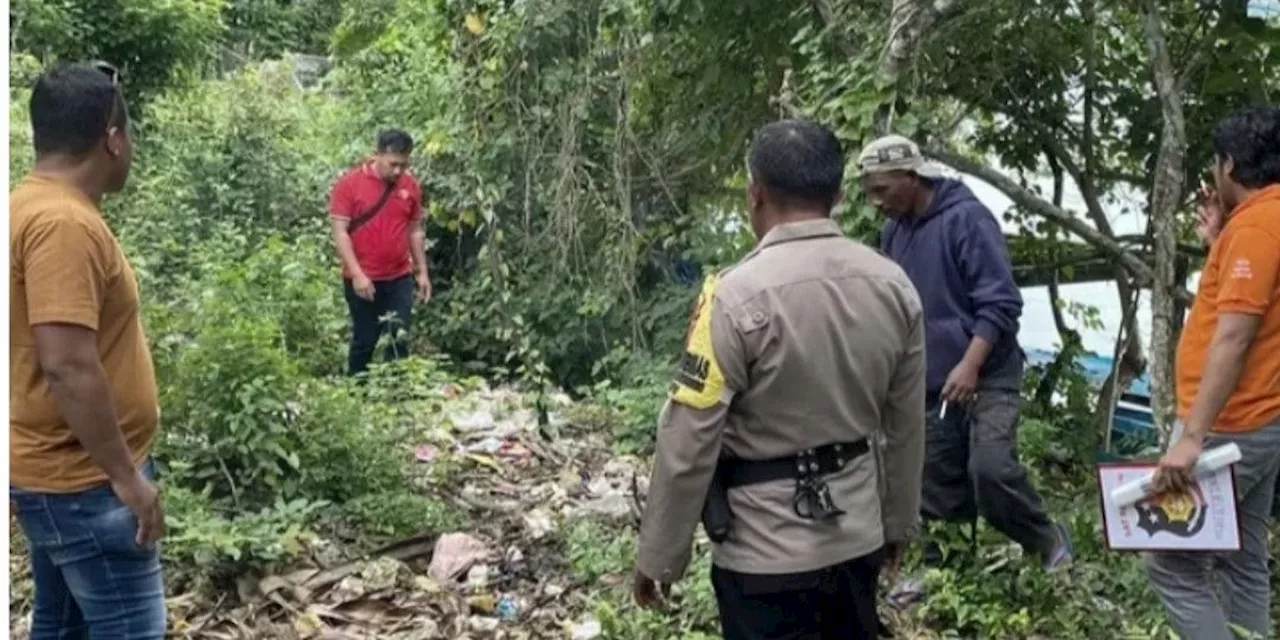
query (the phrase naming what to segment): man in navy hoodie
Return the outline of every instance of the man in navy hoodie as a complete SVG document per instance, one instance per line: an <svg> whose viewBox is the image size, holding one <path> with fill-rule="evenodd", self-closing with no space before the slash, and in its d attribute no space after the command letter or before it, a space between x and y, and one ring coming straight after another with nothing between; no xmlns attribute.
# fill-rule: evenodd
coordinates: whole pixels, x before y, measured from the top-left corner
<svg viewBox="0 0 1280 640"><path fill-rule="evenodd" d="M1071 545L1065 528L1052 522L1016 454L1016 433L1020 407L1024 354L1016 339L1023 300L1014 279L1002 231L995 217L961 181L941 177L923 158L916 144L901 136L888 136L870 143L858 157L862 187L871 204L888 218L882 233L881 250L902 267L918 291L923 304L926 334L927 444L921 511L926 520L974 523L978 515L1052 569L1071 558ZM919 580L907 580L890 597L891 604L905 605L923 594ZM941 554L936 544L928 543L923 553L926 566L941 565Z"/></svg>

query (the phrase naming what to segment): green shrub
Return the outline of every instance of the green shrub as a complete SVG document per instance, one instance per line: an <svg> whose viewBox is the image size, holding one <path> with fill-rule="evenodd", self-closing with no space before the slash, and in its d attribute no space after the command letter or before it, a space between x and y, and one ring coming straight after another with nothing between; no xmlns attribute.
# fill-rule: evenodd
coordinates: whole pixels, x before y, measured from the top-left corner
<svg viewBox="0 0 1280 640"><path fill-rule="evenodd" d="M718 611L714 594L710 584L710 556L706 547L698 547L684 579L676 589L678 602L673 616L640 609L633 604L630 588L635 556L635 531L629 530L618 533L592 521L581 521L572 525L565 536L564 547L575 578L598 584L605 575L622 576L620 587L605 592L592 608L600 622L606 638L635 640L705 638L718 637Z"/></svg>
<svg viewBox="0 0 1280 640"><path fill-rule="evenodd" d="M327 200L332 181L358 157L349 150L343 102L298 89L286 68L275 72L262 65L248 67L226 79L206 81L165 94L153 103L136 141L135 165L125 192L106 201L107 214L129 255L146 274L148 298L167 300L181 296L183 288L207 275L207 260L235 261L247 258L274 237L289 245L298 240L327 241ZM331 270L324 282L337 281L335 253L331 249L315 258Z"/></svg>
<svg viewBox="0 0 1280 640"><path fill-rule="evenodd" d="M314 536L307 528L328 505L324 502L301 499L277 502L257 510L243 512L219 509L207 493L194 492L180 484L167 480L162 482L165 499L167 534L163 544L163 552L168 562L182 570L194 570L217 577L234 576L252 568L268 568L296 557Z"/></svg>
<svg viewBox="0 0 1280 640"><path fill-rule="evenodd" d="M366 536L365 543L376 543L384 540L401 538L416 534L449 532L466 529L471 525L469 516L454 507L428 497L404 490L385 493L370 493L348 502L342 509L343 523L354 527Z"/></svg>
<svg viewBox="0 0 1280 640"><path fill-rule="evenodd" d="M345 357L346 316L332 274L321 259L323 241L303 237L291 245L269 236L243 260L234 251L218 252L216 238L197 245L200 270L207 275L180 289L181 295L147 309L164 418L156 455L166 471L166 481L179 498L169 512L178 536L172 553L203 564L238 568L283 560L297 551L296 540L312 531L324 513L331 521L335 513L373 536L393 536L420 526L430 529L454 522L455 515L429 500L408 494L411 437L422 414L439 408L415 402L435 398L444 376L439 361L411 359L389 366L377 365L364 385L338 375Z"/></svg>

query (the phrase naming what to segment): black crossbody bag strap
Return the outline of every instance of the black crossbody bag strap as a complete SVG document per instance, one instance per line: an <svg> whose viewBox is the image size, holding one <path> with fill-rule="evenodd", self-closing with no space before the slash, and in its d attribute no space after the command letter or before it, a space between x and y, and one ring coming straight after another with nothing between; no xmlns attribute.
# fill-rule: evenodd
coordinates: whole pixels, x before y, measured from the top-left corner
<svg viewBox="0 0 1280 640"><path fill-rule="evenodd" d="M368 210L351 220L347 230L349 235L354 233L358 229L366 223L373 217L380 212L390 197L395 188L396 183L389 183L379 200Z"/></svg>

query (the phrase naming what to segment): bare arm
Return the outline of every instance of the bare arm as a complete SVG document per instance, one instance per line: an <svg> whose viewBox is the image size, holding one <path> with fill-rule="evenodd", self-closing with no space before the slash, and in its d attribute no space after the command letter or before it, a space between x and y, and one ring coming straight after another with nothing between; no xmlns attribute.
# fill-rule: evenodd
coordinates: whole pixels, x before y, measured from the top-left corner
<svg viewBox="0 0 1280 640"><path fill-rule="evenodd" d="M1218 325L1207 354L1202 381L1187 418L1185 430L1182 436L1201 443L1214 424L1220 412L1237 384L1251 344L1260 324L1261 316L1241 313L1222 313L1218 319Z"/></svg>
<svg viewBox="0 0 1280 640"><path fill-rule="evenodd" d="M980 369L986 361L992 350L994 345L981 335L975 334L972 338L970 343L962 359L962 363L966 366L971 367L976 371Z"/></svg>
<svg viewBox="0 0 1280 640"><path fill-rule="evenodd" d="M84 327L60 323L33 325L39 364L48 381L54 399L72 433L113 484L126 483L137 476L133 459L120 430L107 378L98 353L96 332Z"/></svg>
<svg viewBox="0 0 1280 640"><path fill-rule="evenodd" d="M890 386L881 426L885 437L883 456L885 468L893 474L892 481L886 482L882 495L882 516L885 540L892 545L905 542L916 535L924 460L925 436L925 346L922 315L919 304L913 293L911 308L911 327L902 356L897 365Z"/></svg>
<svg viewBox="0 0 1280 640"><path fill-rule="evenodd" d="M343 265L353 277L363 277L364 275L356 258L351 238L348 229L351 221L343 218L331 217L331 229L333 239Z"/></svg>
<svg viewBox="0 0 1280 640"><path fill-rule="evenodd" d="M421 221L412 228L410 235L410 248L416 274L421 277L428 277L428 269L425 248L425 231L422 227Z"/></svg>

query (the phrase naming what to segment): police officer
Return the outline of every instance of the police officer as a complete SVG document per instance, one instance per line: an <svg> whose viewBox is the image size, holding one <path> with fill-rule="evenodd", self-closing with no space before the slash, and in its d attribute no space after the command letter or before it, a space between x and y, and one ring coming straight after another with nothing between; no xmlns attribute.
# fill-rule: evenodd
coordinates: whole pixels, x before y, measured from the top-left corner
<svg viewBox="0 0 1280 640"><path fill-rule="evenodd" d="M726 639L781 638L876 638L875 585L883 565L896 564L898 553L917 528L924 447L924 337L920 299L902 270L872 249L844 237L830 213L841 192L844 161L839 143L829 130L809 122L785 119L760 129L748 156L750 224L759 244L733 268L707 279L694 312L677 378L660 420L654 467L640 533L634 591L640 606L657 607L688 566L694 532L701 515L714 543L712 579Z"/></svg>

